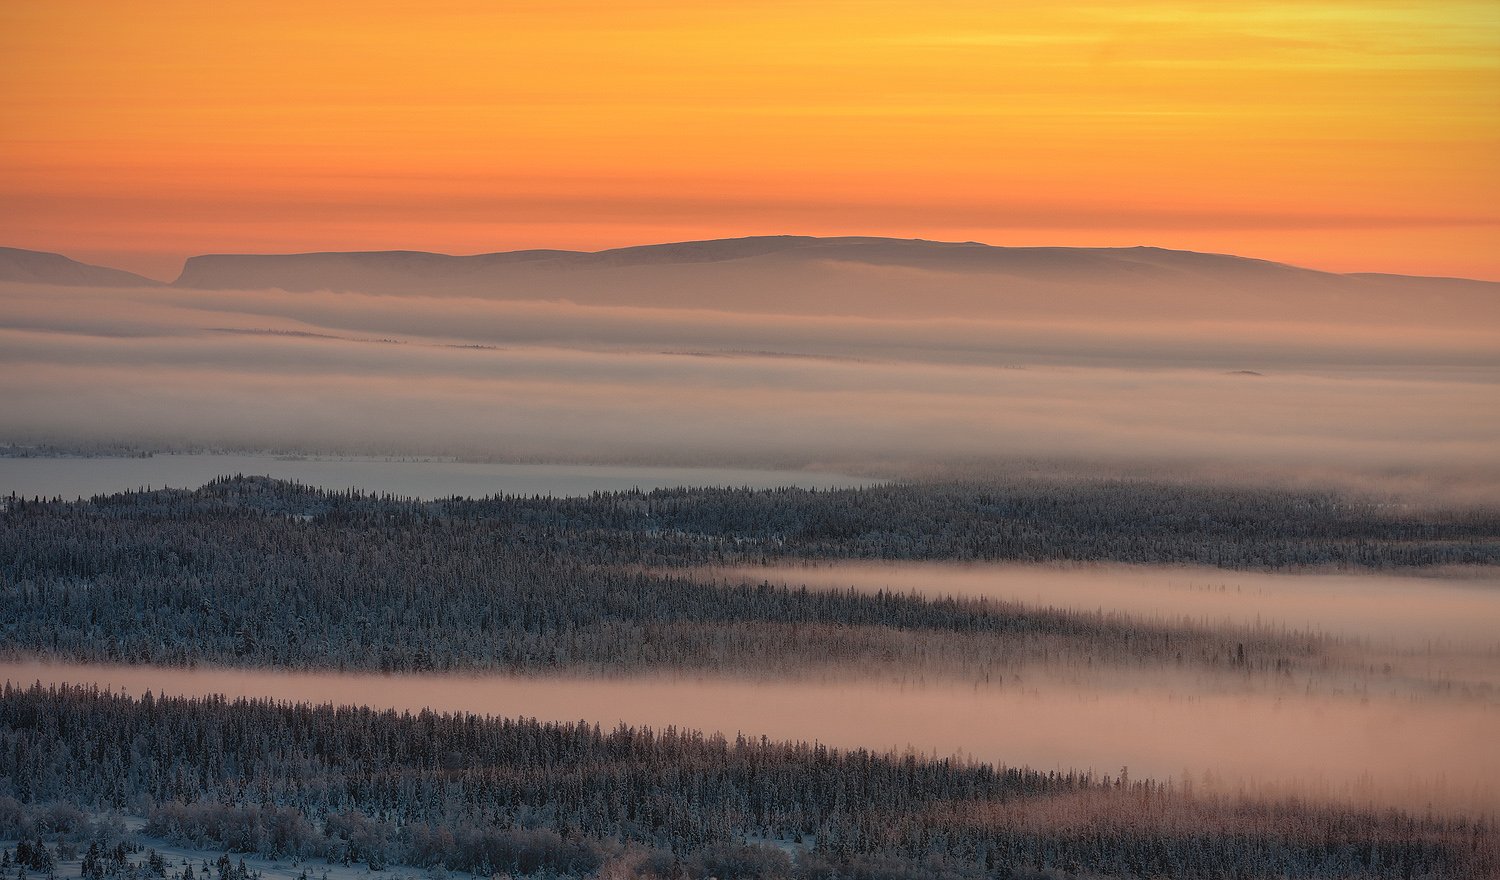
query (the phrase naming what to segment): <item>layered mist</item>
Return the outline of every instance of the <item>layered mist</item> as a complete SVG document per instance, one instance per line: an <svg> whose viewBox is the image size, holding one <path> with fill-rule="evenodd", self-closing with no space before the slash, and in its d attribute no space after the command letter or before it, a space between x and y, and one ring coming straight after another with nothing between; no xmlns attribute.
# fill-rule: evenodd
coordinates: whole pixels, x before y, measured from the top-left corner
<svg viewBox="0 0 1500 880"><path fill-rule="evenodd" d="M1500 284L1316 272L1241 258L1146 249L995 248L965 243L781 237L578 253L204 255L168 285L30 252L0 251L0 682L0 827L33 833L52 807L137 811L147 832L183 845L427 870L579 877L1221 877L1226 864L1266 877L1492 876L1500 858L1500 573Z"/></svg>
<svg viewBox="0 0 1500 880"><path fill-rule="evenodd" d="M82 446L107 440L160 449L217 448L448 455L489 460L820 467L890 475L1012 466L1019 460L1094 468L1228 474L1248 479L1375 481L1381 489L1422 489L1472 501L1494 497L1500 453L1500 342L1493 285L1439 280L1327 275L1250 261L1145 250L1124 275L1095 252L1055 249L1029 263L951 255L996 252L906 242L900 248L774 253L707 260L522 261L500 275L415 274L356 260L360 272L251 273L230 257L212 265L217 288L241 277L308 289L72 288L16 281L0 284L0 392L8 407L2 441ZM318 291L358 284L379 293ZM264 258L274 269L294 258Z"/></svg>

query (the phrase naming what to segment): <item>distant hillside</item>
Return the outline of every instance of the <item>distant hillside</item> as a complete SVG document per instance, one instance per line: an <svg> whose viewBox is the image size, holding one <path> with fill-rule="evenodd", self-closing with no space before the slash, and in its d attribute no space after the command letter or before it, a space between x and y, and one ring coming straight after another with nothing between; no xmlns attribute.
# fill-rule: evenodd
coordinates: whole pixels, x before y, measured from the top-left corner
<svg viewBox="0 0 1500 880"><path fill-rule="evenodd" d="M412 292L411 285L428 286L435 292L478 286L539 274L552 275L568 271L739 264L775 265L825 263L845 263L951 272L1000 274L1035 280L1139 281L1149 279L1178 279L1197 275L1266 278L1340 277L1269 262L1230 256L1148 248L997 247L971 242L958 243L864 237L822 238L802 236L770 236L637 246L594 252L535 250L459 256L407 251L290 254L286 255L218 254L189 258L176 286L211 289L274 287L291 291L326 290L359 290L367 292Z"/></svg>
<svg viewBox="0 0 1500 880"><path fill-rule="evenodd" d="M220 254L189 258L176 286L203 289L281 289L294 292L355 291L375 294L461 296L511 300L564 300L584 304L814 315L1010 318L1092 315L1144 320L1160 318L1218 320L1312 319L1321 321L1430 319L1435 315L1463 315L1465 322L1499 316L1500 284L1391 276L1340 275L1236 256L1150 248L997 247L982 244L862 237L770 236L641 246L594 252L536 250L461 256L405 251L276 255Z"/></svg>
<svg viewBox="0 0 1500 880"><path fill-rule="evenodd" d="M62 285L101 287L139 287L162 286L161 282L121 270L81 263L59 254L6 247L0 247L0 281L14 281Z"/></svg>
<svg viewBox="0 0 1500 880"><path fill-rule="evenodd" d="M1500 283L1391 275L1329 273L1244 257L1152 248L997 247L978 243L859 237L767 236L638 246L601 251L531 250L459 256L413 251L283 254L214 254L190 257L173 286L190 289L360 292L379 295L463 297L515 301L566 301L582 305L688 309L768 314L1057 321L1082 319L1231 321L1408 322L1493 326L1500 321ZM158 283L127 272L82 264L54 254L0 248L0 279L94 286L154 286Z"/></svg>

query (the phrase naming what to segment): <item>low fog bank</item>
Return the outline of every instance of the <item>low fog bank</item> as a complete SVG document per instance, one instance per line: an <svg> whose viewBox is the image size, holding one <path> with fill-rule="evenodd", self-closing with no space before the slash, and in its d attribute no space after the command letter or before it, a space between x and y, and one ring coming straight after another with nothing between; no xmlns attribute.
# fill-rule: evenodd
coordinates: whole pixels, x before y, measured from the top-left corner
<svg viewBox="0 0 1500 880"><path fill-rule="evenodd" d="M1500 806L1500 755L1492 746L1500 737L1500 713L1492 707L1432 704L1415 706L1400 700L1254 695L1186 695L1156 684L1122 690L1043 684L1020 687L892 686L869 683L757 683L717 679L643 677L627 679L346 675L234 670L91 666L11 662L0 665L0 677L19 684L95 683L140 693L258 697L412 710L428 708L560 721L681 727L821 742L833 746L902 750L1044 769L1090 769L1114 774L1127 765L1131 776L1184 779L1203 789L1273 793L1419 810L1427 808L1492 811Z"/></svg>
<svg viewBox="0 0 1500 880"><path fill-rule="evenodd" d="M997 603L996 607L1117 615L1148 630L1163 627L1177 631L1182 646L1215 632L1245 653L1245 660L1195 668L1169 665L1149 668L1111 661L1081 667L1062 652L1005 669L1013 684L1096 688L1129 693L1143 686L1165 688L1186 698L1256 695L1267 699L1331 697L1405 701L1410 708L1461 705L1500 714L1500 569L1485 567L1447 569L1399 575L1318 573L1275 574L1202 568L1111 564L1057 565L835 562L700 569L694 577L704 582L774 584L822 589L980 600ZM1307 639L1311 654L1271 668L1260 662L1280 644L1295 645Z"/></svg>
<svg viewBox="0 0 1500 880"><path fill-rule="evenodd" d="M1352 485L1480 503L1500 498L1500 332L1484 321L1462 322L1438 308L1426 324L1306 322L1263 313L1261 317L1102 316L1076 309L983 319L753 315L696 310L354 294L72 288L0 283L0 396L8 410L0 442L75 444L122 442L153 448L216 448L458 456L488 460L813 467L863 474L912 475L933 468L981 471L1005 460L1072 461L1108 471L1135 467L1341 479Z"/></svg>
<svg viewBox="0 0 1500 880"><path fill-rule="evenodd" d="M1491 653L1500 665L1500 569L1482 568L1403 575L1315 573L1279 574L1204 568L1099 564L1045 565L838 562L834 563L706 570L698 574L704 578L805 585L813 588L895 592L932 598L953 597L988 599L1062 610L1116 612L1143 619L1202 626L1254 626L1332 635L1376 648L1414 651L1460 649Z"/></svg>

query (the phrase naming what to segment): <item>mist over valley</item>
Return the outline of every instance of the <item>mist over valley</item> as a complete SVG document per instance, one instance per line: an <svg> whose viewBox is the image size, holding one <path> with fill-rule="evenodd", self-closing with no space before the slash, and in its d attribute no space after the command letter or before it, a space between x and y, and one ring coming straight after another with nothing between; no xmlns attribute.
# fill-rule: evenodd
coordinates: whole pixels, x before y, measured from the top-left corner
<svg viewBox="0 0 1500 880"><path fill-rule="evenodd" d="M1500 695L1500 406L1495 284L1316 272L1242 258L1148 249L995 248L969 243L778 236L583 253L552 251L453 257L413 252L195 257L170 285L26 252L1 252L0 661L2 734L30 751L0 760L0 819L20 837L43 827L42 800L75 803L85 817L128 811L144 844L472 871L505 863L526 876L768 876L988 876L1004 863L1070 877L1207 876L1227 861L1259 865L1257 876L1386 876L1392 864L1429 876L1483 877L1495 863ZM421 723L437 761L379 749L381 774L410 795L326 788L363 758L301 737L311 717L353 741L379 726L387 749ZM129 782L107 792L67 776L68 756L32 738L29 717L96 730L96 751ZM223 753L151 751L176 734L150 720L159 705L208 729L262 729ZM506 743L473 758L477 729Z"/></svg>

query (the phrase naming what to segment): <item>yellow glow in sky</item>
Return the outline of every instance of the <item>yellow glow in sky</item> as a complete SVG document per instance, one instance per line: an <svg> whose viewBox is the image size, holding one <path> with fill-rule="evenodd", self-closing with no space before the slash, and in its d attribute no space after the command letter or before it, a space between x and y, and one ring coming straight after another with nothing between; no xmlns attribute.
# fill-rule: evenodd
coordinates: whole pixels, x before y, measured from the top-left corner
<svg viewBox="0 0 1500 880"><path fill-rule="evenodd" d="M592 248L663 240L771 233L894 235L1010 244L1155 245L1241 253L1326 268L1500 277L1500 3L1484 2L1107 2L1050 4L958 1L556 2L104 2L100 0L9 0L0 18L0 244L48 249L170 277L184 255L201 252L409 248L469 253L537 246Z"/></svg>

